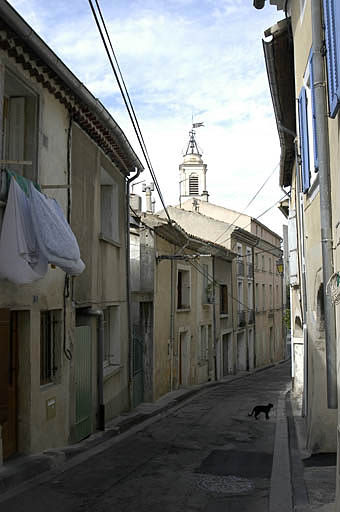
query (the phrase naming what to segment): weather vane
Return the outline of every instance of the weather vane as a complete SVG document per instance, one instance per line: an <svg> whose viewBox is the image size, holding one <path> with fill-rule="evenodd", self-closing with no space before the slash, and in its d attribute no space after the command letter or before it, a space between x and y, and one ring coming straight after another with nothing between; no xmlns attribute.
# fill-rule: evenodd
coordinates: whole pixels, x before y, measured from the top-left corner
<svg viewBox="0 0 340 512"><path fill-rule="evenodd" d="M204 127L204 123L202 122L193 123L193 117L192 115L192 128L189 133L189 141L185 155L186 154L196 154L200 155L200 154L195 138L195 129L200 127Z"/></svg>

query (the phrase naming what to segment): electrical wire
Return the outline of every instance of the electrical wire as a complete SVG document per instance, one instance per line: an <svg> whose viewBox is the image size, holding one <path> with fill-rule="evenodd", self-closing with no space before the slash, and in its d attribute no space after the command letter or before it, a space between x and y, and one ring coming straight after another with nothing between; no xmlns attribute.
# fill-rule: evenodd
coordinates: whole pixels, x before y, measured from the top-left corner
<svg viewBox="0 0 340 512"><path fill-rule="evenodd" d="M168 212L159 184L151 162L141 130L137 118L135 111L133 106L115 54L111 40L107 30L105 22L98 0L95 1L104 30L111 49L112 54L118 70L118 74L108 47L95 9L92 0L88 0L96 24L103 43L104 47L123 99L125 105L134 129L138 141L148 168L153 180L169 222L171 223L171 219Z"/></svg>
<svg viewBox="0 0 340 512"><path fill-rule="evenodd" d="M279 162L271 172L262 185L248 203L244 209L243 212L239 213L234 220L227 228L225 232L219 235L217 239L214 241L216 242L225 234L230 230L232 226L235 226L237 221L244 213L256 198L258 195L262 190L272 176L279 166Z"/></svg>
<svg viewBox="0 0 340 512"><path fill-rule="evenodd" d="M250 222L245 226L240 229L244 229L244 230L250 226L253 220L257 220L259 219L269 211L273 208L281 201L286 197L284 196L283 196L278 200L276 201L268 208L258 216L254 218L251 218ZM219 243L221 244L225 243L231 239L232 235L229 236L229 237L224 240L223 240ZM237 227L241 227L239 226L234 226ZM224 234L226 233L221 233Z"/></svg>
<svg viewBox="0 0 340 512"><path fill-rule="evenodd" d="M190 259L186 259L192 267L203 276L207 278L207 280L215 286L219 287L219 286L224 283L220 283L209 274L209 272L206 272L199 263L194 262ZM245 308L245 310L250 311L254 309L255 308L250 308L240 301L234 297L231 293L227 292L227 294L231 299L239 304ZM150 230L155 232L155 230L146 224L140 219L141 224L142 224ZM139 217L138 213L137 213L130 204L130 209L133 213L135 215ZM279 309L284 309L282 308L276 308ZM269 252L267 251L262 251L265 252ZM183 257L185 256L184 254Z"/></svg>

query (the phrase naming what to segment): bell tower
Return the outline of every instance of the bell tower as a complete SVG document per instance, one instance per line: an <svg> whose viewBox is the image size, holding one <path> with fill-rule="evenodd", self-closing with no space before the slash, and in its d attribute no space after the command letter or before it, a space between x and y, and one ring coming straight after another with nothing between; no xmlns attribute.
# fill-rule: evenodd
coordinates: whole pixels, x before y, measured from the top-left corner
<svg viewBox="0 0 340 512"><path fill-rule="evenodd" d="M202 200L208 201L209 194L206 189L206 179L207 165L203 163L202 156L199 150L195 137L196 133L194 129L203 126L203 123L193 123L191 131L189 133L189 140L186 151L183 158L183 163L179 165L180 207L182 202L190 198L198 198Z"/></svg>

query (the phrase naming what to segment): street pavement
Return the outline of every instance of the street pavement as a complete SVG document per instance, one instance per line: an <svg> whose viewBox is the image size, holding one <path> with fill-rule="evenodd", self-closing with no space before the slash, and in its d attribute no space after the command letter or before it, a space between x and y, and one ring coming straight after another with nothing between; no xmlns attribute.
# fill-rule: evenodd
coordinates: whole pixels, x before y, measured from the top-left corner
<svg viewBox="0 0 340 512"><path fill-rule="evenodd" d="M16 469L13 463L11 477L8 469L0 470L0 479L4 491L0 499L0 512L21 512L33 510L37 512L105 512L109 511L122 512L267 512L290 512L292 505L290 483L287 422L284 397L290 388L289 361L260 372L246 373L219 383L188 390L180 390L157 404L144 404L134 413L114 420L106 432L76 446L46 453L44 458L36 457L37 467L49 457L54 461L47 471L27 482L15 481ZM268 421L261 415L257 421L248 415L254 405L269 403L275 404Z"/></svg>

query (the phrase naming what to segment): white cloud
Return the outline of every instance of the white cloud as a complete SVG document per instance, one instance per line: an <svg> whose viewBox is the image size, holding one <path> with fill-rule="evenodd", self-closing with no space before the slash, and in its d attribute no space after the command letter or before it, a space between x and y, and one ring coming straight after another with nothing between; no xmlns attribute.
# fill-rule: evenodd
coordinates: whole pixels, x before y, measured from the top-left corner
<svg viewBox="0 0 340 512"><path fill-rule="evenodd" d="M279 145L266 74L261 40L264 30L284 16L268 5L261 12L253 9L251 0L200 0L129 0L130 2L102 0L101 5L118 59L133 102L166 203L175 205L178 201L178 166L181 162L181 151L186 145L192 114L206 125L197 134L198 141L204 152L204 160L208 165L208 189L211 201L238 210L242 209L266 178L279 160ZM99 97L125 132L139 156L139 150L91 14L86 2L59 0L52 8L41 0L13 0L12 3L95 96ZM261 213L281 196L277 173L263 191L249 213L255 216ZM278 217L271 212L268 221L269 227L281 232L282 215Z"/></svg>

